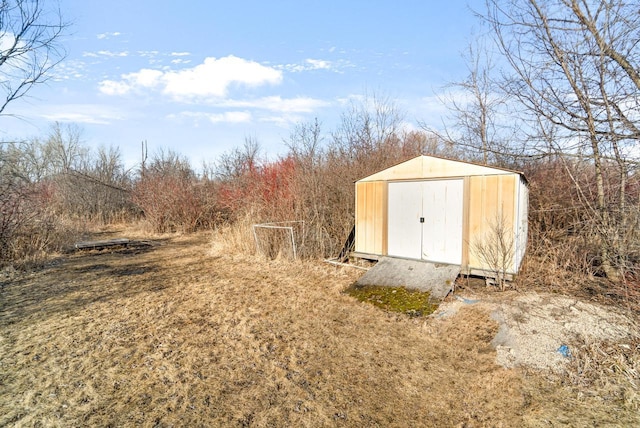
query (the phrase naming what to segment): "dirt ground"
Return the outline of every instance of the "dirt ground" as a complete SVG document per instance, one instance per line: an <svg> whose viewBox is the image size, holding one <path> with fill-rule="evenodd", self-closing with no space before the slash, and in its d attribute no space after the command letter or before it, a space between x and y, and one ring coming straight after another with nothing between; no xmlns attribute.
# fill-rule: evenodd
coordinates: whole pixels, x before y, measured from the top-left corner
<svg viewBox="0 0 640 428"><path fill-rule="evenodd" d="M435 317L450 317L462 307L472 305L489 313L491 318L499 324L498 332L492 341L497 353L496 362L506 368L522 367L564 373L571 361L571 351L573 346L582 343L593 343L614 342L630 348L638 339L640 333L635 322L620 311L613 308L582 301L574 297L532 292L511 292L476 295L472 293L463 292L441 304Z"/></svg>
<svg viewBox="0 0 640 428"><path fill-rule="evenodd" d="M525 293L462 294L446 303L430 318L414 318L385 312L342 293L362 272L315 262L270 261L226 251L210 233L156 238L128 248L70 253L28 273L5 273L0 278L0 426L277 426L369 426L631 426L640 424L635 329L625 314L560 296ZM614 348L612 372L584 379L589 348L600 353ZM567 344L572 355L566 358L556 351L558 343Z"/></svg>

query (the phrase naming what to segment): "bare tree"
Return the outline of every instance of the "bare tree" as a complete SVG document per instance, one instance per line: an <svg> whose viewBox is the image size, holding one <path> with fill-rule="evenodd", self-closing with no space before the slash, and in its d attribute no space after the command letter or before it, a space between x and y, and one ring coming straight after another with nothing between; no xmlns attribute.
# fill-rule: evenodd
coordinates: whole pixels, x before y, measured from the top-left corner
<svg viewBox="0 0 640 428"><path fill-rule="evenodd" d="M612 279L621 278L619 269L628 255L629 244L625 219L630 209L626 195L626 180L636 163L635 154L640 133L637 112L640 105L640 81L638 74L640 67L640 16L636 3L619 0L525 0L487 0L487 11L484 17L491 27L499 48L512 71L503 87L509 96L523 107L522 128L529 132L527 140L547 143L550 150L563 155L587 159L594 169L591 183L575 182L585 209L590 212L603 270ZM554 139L549 141L540 130L554 128ZM616 167L618 178L614 180L609 172ZM595 197L588 197L592 188Z"/></svg>
<svg viewBox="0 0 640 428"><path fill-rule="evenodd" d="M305 168L314 168L321 160L324 154L324 149L322 145L323 141L321 126L317 118L313 122L301 123L296 124L288 140L285 141L290 153L293 158L302 163Z"/></svg>
<svg viewBox="0 0 640 428"><path fill-rule="evenodd" d="M50 78L50 71L64 58L65 53L58 41L67 27L57 8L47 8L41 0L0 0L0 115L4 115L7 107L10 103L26 95L33 86ZM34 209L27 209L27 199L33 195L33 182L43 170L36 164L41 158L37 152L40 148L33 144L3 142L0 146L0 229L1 259L7 256L11 235L25 218L27 212L33 213Z"/></svg>
<svg viewBox="0 0 640 428"><path fill-rule="evenodd" d="M47 7L44 1L36 0L1 0L0 5L0 87L2 92L0 100L0 114L4 114L6 108L11 102L24 96L35 85L43 82L51 77L50 72L65 56L65 52L59 42L62 35L68 24L63 21L60 11L54 7Z"/></svg>
<svg viewBox="0 0 640 428"><path fill-rule="evenodd" d="M222 180L237 179L245 176L250 172L256 169L260 163L260 156L261 148L258 140L254 137L246 136L242 147L236 147L229 151L222 154L217 162L212 168L214 170L213 175Z"/></svg>
<svg viewBox="0 0 640 428"><path fill-rule="evenodd" d="M24 173L20 166L21 162L21 156L20 147L15 144L9 144L5 145L0 145L0 266L10 257L11 252L10 245L16 231L25 220L26 204L27 196L32 193L32 186L30 186L28 175Z"/></svg>
<svg viewBox="0 0 640 428"><path fill-rule="evenodd" d="M65 171L56 178L57 186L56 199L61 206L60 210L66 215L76 216L85 219L97 220L106 223L121 220L131 213L131 204L129 200L131 183L129 171L125 170L119 149L112 147L99 147L96 153L92 153L86 156L79 168L72 168Z"/></svg>
<svg viewBox="0 0 640 428"><path fill-rule="evenodd" d="M43 156L50 164L50 174L68 173L73 170L81 170L84 168L90 153L83 140L83 132L82 128L75 124L69 124L63 125L57 122L52 125L48 138L43 146Z"/></svg>
<svg viewBox="0 0 640 428"><path fill-rule="evenodd" d="M38 139L17 143L6 143L0 146L0 264L13 261L58 245L60 241L53 243L52 238L56 231L57 225L53 214L59 203L53 193L54 187L60 195L74 194L71 192L63 192L67 182L63 173L60 147L64 147L67 154L71 154L63 140L57 141L63 145L54 144L55 137L42 142Z"/></svg>
<svg viewBox="0 0 640 428"><path fill-rule="evenodd" d="M484 164L505 164L505 158L513 157L514 148L511 144L513 132L510 128L513 123L506 124L500 122L500 118L504 118L507 105L506 97L495 78L495 62L484 43L482 36L469 45L463 56L467 66L467 76L462 80L450 83L446 87L446 91L440 100L450 112L447 122L442 132L435 130L431 127L423 125L423 128L438 135L443 139L464 150L465 158L472 160L481 160Z"/></svg>
<svg viewBox="0 0 640 428"><path fill-rule="evenodd" d="M304 213L304 218L309 219L312 223L323 217L324 207L321 201L321 192L322 166L325 155L325 148L322 146L323 138L320 124L316 118L314 122L300 123L295 126L289 138L285 143L289 150L289 156L294 162L297 169L303 173L296 175L296 192L306 201L299 205L310 209L310 212Z"/></svg>
<svg viewBox="0 0 640 428"><path fill-rule="evenodd" d="M341 115L341 121L336 131L332 133L332 140L329 146L329 154L351 163L353 167L354 178L366 175L373 172L389 163L390 157L396 156L398 152L404 114L393 101L385 97L374 94L372 97L367 95L361 100L353 101L347 111Z"/></svg>

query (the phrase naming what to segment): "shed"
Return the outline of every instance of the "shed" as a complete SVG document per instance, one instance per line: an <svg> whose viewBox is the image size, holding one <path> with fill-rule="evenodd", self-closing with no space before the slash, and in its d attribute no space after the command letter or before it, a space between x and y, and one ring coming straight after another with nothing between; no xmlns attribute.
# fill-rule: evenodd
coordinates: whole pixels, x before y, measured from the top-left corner
<svg viewBox="0 0 640 428"><path fill-rule="evenodd" d="M511 276L517 274L525 252L528 227L528 183L521 172L432 156L419 156L356 181L355 243L353 256L375 260L384 256L460 266L461 273L492 277L498 272Z"/></svg>

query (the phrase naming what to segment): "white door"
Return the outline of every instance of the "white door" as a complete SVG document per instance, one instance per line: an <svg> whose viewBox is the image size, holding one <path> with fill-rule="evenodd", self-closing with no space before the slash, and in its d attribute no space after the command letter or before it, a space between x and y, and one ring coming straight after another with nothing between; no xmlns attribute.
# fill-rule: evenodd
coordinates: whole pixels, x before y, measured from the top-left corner
<svg viewBox="0 0 640 428"><path fill-rule="evenodd" d="M423 215L424 221L422 235L422 259L437 262L460 265L462 261L463 217L463 180L438 180L424 182L423 191Z"/></svg>
<svg viewBox="0 0 640 428"><path fill-rule="evenodd" d="M389 183L388 192L388 254L394 256L416 259L421 259L422 245L422 226L419 219L422 215L422 200L420 195L422 194L422 182L400 182L398 183Z"/></svg>
<svg viewBox="0 0 640 428"><path fill-rule="evenodd" d="M463 196L463 179L455 180L438 180L418 182L407 182L389 183L388 236L388 255L451 264L462 264Z"/></svg>

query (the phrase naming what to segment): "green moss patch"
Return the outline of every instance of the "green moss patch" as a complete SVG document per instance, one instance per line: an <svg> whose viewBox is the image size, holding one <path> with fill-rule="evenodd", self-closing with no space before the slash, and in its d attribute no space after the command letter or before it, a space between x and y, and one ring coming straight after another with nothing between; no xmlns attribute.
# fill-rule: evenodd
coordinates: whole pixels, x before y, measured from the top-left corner
<svg viewBox="0 0 640 428"><path fill-rule="evenodd" d="M373 286L369 285L363 286L359 286L354 284L345 290L345 293L354 297L360 301L370 303L387 311L404 313L412 317L417 317L426 316L432 313L437 309L438 305L430 302L430 293L416 290L410 290L403 287Z"/></svg>

